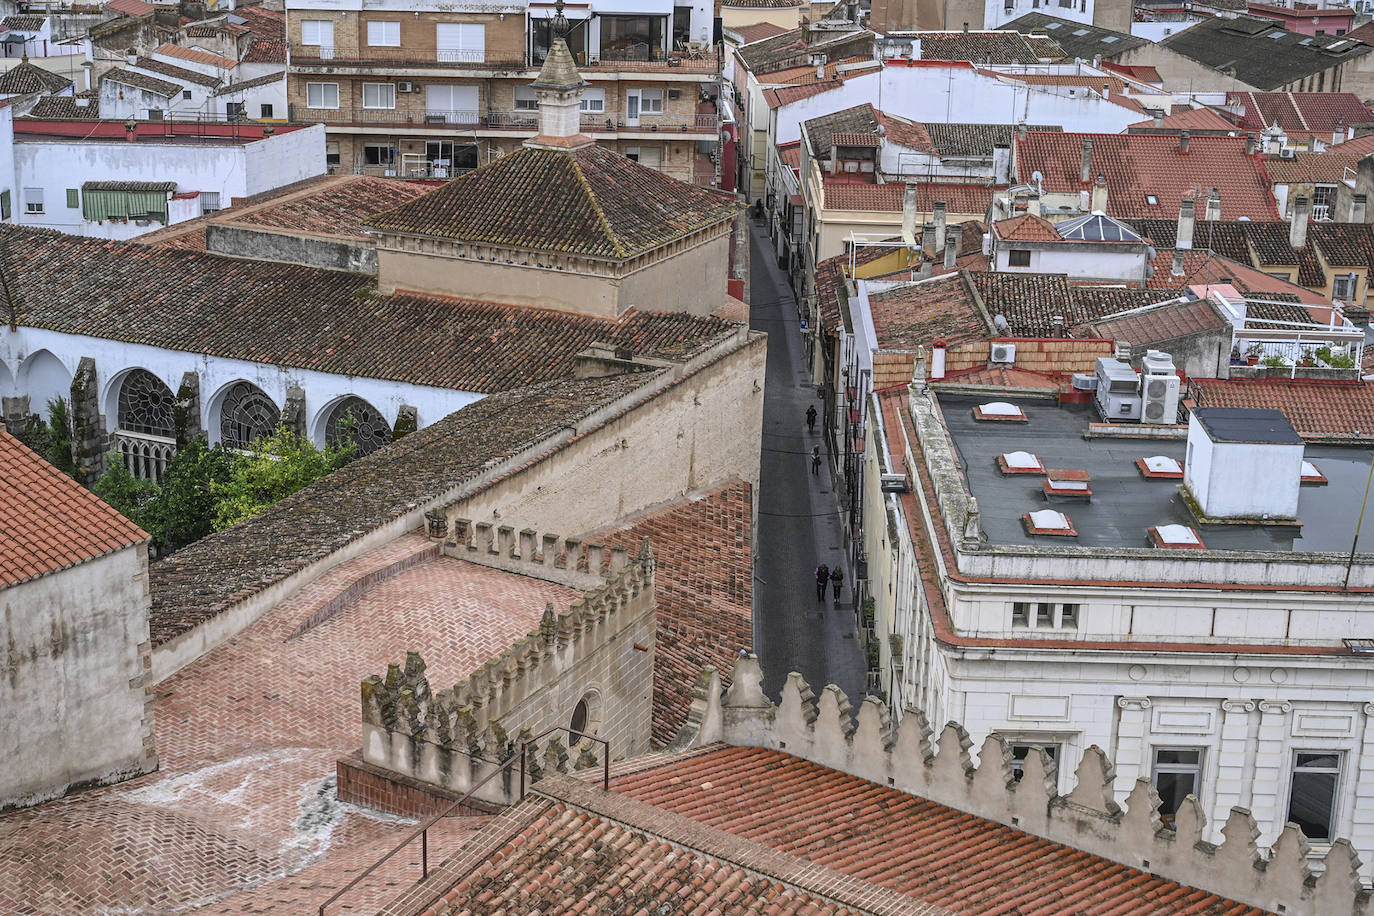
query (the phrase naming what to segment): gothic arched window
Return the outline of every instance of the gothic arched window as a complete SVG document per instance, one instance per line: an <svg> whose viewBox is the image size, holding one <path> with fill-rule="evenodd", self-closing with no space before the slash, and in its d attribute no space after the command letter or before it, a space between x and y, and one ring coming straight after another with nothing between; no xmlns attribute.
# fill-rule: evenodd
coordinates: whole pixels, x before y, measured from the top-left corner
<svg viewBox="0 0 1374 916"><path fill-rule="evenodd" d="M118 399L118 428L129 432L171 438L175 435L174 417L173 413L174 397L170 388L149 371L140 368L132 370L121 383Z"/></svg>
<svg viewBox="0 0 1374 916"><path fill-rule="evenodd" d="M271 435L277 428L280 418L280 411L271 399L260 389L248 382L238 381L231 386L224 397L220 410L221 443L227 448L245 448L256 439Z"/></svg>
<svg viewBox="0 0 1374 916"><path fill-rule="evenodd" d="M355 396L349 396L339 400L328 412L325 424L325 440L327 445L334 446L350 440L355 444L355 458L369 454L389 444L392 439L392 429L381 413L368 402Z"/></svg>

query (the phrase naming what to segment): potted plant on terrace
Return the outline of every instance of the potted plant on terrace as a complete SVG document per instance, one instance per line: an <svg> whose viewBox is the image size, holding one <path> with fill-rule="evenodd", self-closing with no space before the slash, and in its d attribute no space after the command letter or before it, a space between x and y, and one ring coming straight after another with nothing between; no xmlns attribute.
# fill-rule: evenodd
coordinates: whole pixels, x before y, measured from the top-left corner
<svg viewBox="0 0 1374 916"><path fill-rule="evenodd" d="M1247 348L1245 352L1246 361L1249 366L1256 366L1260 361L1263 351L1262 345L1258 342L1254 340Z"/></svg>

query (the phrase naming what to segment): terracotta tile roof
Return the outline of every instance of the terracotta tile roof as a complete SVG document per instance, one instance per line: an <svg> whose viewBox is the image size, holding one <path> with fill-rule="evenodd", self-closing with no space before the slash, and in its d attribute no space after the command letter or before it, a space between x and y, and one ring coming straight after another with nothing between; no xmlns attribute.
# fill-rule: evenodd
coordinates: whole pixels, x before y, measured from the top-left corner
<svg viewBox="0 0 1374 916"><path fill-rule="evenodd" d="M219 87L223 81L217 78L195 71L176 66L150 57L139 57L133 66L141 70L146 70L169 78L184 83L190 82L211 87Z"/></svg>
<svg viewBox="0 0 1374 916"><path fill-rule="evenodd" d="M596 341L608 341L640 353L668 356L697 353L738 326L712 318L633 311L616 320L503 305L406 294L378 297L369 276L263 261L252 261L2 226L9 250L5 261L18 296L18 323L68 333L290 367L483 392L505 390L562 376L572 371L574 354ZM412 345L417 338L428 342L422 349Z"/></svg>
<svg viewBox="0 0 1374 916"><path fill-rule="evenodd" d="M830 156L832 134L866 134L876 138L879 124L877 111L870 103L865 103L833 112L803 122L804 134L810 144L811 155L819 160Z"/></svg>
<svg viewBox="0 0 1374 916"><path fill-rule="evenodd" d="M1102 916L1109 913L1154 914L1190 912L1199 916L1258 916L1259 910L933 802L770 749L718 746L707 753L677 758L613 780L613 791L918 900L967 914L1032 912Z"/></svg>
<svg viewBox="0 0 1374 916"><path fill-rule="evenodd" d="M376 229L478 241L546 251L573 252L600 257L629 258L658 247L700 229L732 219L740 208L733 198L675 179L594 144L572 152L525 148L487 164L428 195L374 217L368 224Z"/></svg>
<svg viewBox="0 0 1374 916"><path fill-rule="evenodd" d="M835 132L830 135L831 144L835 146L846 147L878 148L880 144L880 139L875 133L853 132Z"/></svg>
<svg viewBox="0 0 1374 916"><path fill-rule="evenodd" d="M249 89L272 84L279 84L285 87L286 77L285 71L277 71L249 79L226 83L211 93L215 96L228 96Z"/></svg>
<svg viewBox="0 0 1374 916"><path fill-rule="evenodd" d="M1032 132L1017 142L1017 173L1025 178L1037 171L1042 172L1044 189L1051 192L1077 192L1083 188L1079 170L1084 139L1093 140L1091 175L1104 174L1108 185L1107 215L1119 218L1149 218L1162 212L1176 214L1180 201L1197 193L1197 186L1219 189L1225 218L1274 219L1278 216L1263 166L1257 157L1244 155L1245 139L1240 137L1202 136L1191 138L1189 153L1181 153L1179 138L1172 135L1047 133ZM1152 208L1145 195L1155 195L1159 204Z"/></svg>
<svg viewBox="0 0 1374 916"><path fill-rule="evenodd" d="M143 541L148 537L141 529L75 481L67 477L11 435L0 428L0 588L7 587L90 560Z"/></svg>
<svg viewBox="0 0 1374 916"><path fill-rule="evenodd" d="M826 209L897 213L902 211L906 187L902 182L879 185L848 181L824 179L824 205ZM933 203L943 200L947 205L947 212L955 214L985 214L992 200L993 188L987 185L973 184L929 184L919 183L917 187L918 206L929 212Z"/></svg>
<svg viewBox="0 0 1374 916"><path fill-rule="evenodd" d="M41 92L47 94L59 92L72 86L72 80L32 64L25 59L0 75L0 96L7 96Z"/></svg>
<svg viewBox="0 0 1374 916"><path fill-rule="evenodd" d="M75 96L42 96L37 101L26 116L35 119L72 119L95 120L100 118L97 99L88 99L89 103L83 106L77 105Z"/></svg>
<svg viewBox="0 0 1374 916"><path fill-rule="evenodd" d="M9 15L0 20L0 29L33 32L37 32L41 30L46 21L46 17L37 15Z"/></svg>
<svg viewBox="0 0 1374 916"><path fill-rule="evenodd" d="M1010 325L1013 337L1049 337L1055 333L1054 317L1062 317L1065 328L1080 325L1104 315L1158 302L1169 296L1150 290L1071 285L1065 275L1055 274L972 272L968 275L981 296L988 315L1003 315Z"/></svg>
<svg viewBox="0 0 1374 916"><path fill-rule="evenodd" d="M919 32L922 59L936 61L965 61L992 64L1031 63L1039 60L1039 53L1015 30L1000 31L975 31Z"/></svg>
<svg viewBox="0 0 1374 916"><path fill-rule="evenodd" d="M857 29L852 32L811 42L807 44L800 29L795 29L739 47L735 52L738 60L765 83L765 75L787 68L810 64L809 54L823 51L829 59L841 59L857 55L871 56L873 50L874 32Z"/></svg>
<svg viewBox="0 0 1374 916"><path fill-rule="evenodd" d="M1366 123L1372 120L1369 110L1352 92L1229 92L1227 96L1227 105L1242 105L1241 125L1249 130L1258 131L1276 124L1288 133L1302 133L1313 132L1330 136L1335 130L1344 130L1348 125Z"/></svg>
<svg viewBox="0 0 1374 916"><path fill-rule="evenodd" d="M176 58L182 60L204 64L224 69L231 69L237 66L237 61L212 53L193 48L187 48L168 43L162 45L156 49L155 53Z"/></svg>
<svg viewBox="0 0 1374 916"><path fill-rule="evenodd" d="M842 85L842 81L828 81L824 82L813 82L801 85L784 86L780 88L768 89L764 91L765 102L770 110L827 92Z"/></svg>
<svg viewBox="0 0 1374 916"><path fill-rule="evenodd" d="M1023 36L1036 55L1038 59L1044 61L1060 61L1069 56L1059 42L1047 35L1028 34Z"/></svg>
<svg viewBox="0 0 1374 916"><path fill-rule="evenodd" d="M1155 273L1147 282L1148 288L1181 290L1198 287L1203 293L1212 288L1230 287L1244 295L1251 295L1273 301L1255 309L1265 318L1309 322L1315 320L1311 308L1329 309L1331 304L1322 294L1308 290L1280 278L1270 276L1246 264L1215 254L1209 257L1205 249L1195 249L1185 252L1182 276L1172 275L1174 250L1160 248L1154 261ZM1290 309L1284 302L1294 303Z"/></svg>
<svg viewBox="0 0 1374 916"><path fill-rule="evenodd" d="M406 515L417 505L435 501L492 462L520 452L644 384L644 375L638 374L590 380L560 380L487 397L347 465L248 520L212 534L151 565L149 579L152 602L150 628L153 644L160 645L388 522Z"/></svg>
<svg viewBox="0 0 1374 916"><path fill-rule="evenodd" d="M1131 128L1163 128L1177 130L1238 130L1237 125L1208 108L1197 108L1169 114L1156 123L1154 119L1148 119L1130 125Z"/></svg>
<svg viewBox="0 0 1374 916"><path fill-rule="evenodd" d="M1042 390L1052 390L1058 393L1059 383L1053 376L1008 365L987 365L965 370L948 373L945 378L945 383L963 386L974 385L1005 388L1020 388ZM936 382L936 387L943 383Z"/></svg>
<svg viewBox="0 0 1374 916"><path fill-rule="evenodd" d="M1158 84L1163 82L1163 78L1154 65L1137 65L1125 64L1109 61L1103 61L1102 65L1104 69L1108 69L1122 73L1131 78L1145 83Z"/></svg>
<svg viewBox="0 0 1374 916"><path fill-rule="evenodd" d="M1274 221L1204 221L1196 224L1193 248L1204 250L1210 245L1212 250L1242 264L1264 266L1299 266L1298 283L1305 287L1323 288L1327 281L1322 259L1334 267L1365 267L1374 273L1374 225L1313 221L1308 223L1307 244L1301 249L1293 249L1289 241L1289 223ZM1176 223L1170 220L1132 220L1131 224L1160 249L1175 247Z"/></svg>
<svg viewBox="0 0 1374 916"><path fill-rule="evenodd" d="M1103 88L1107 88L1112 96L1125 92L1129 86L1122 78L1112 75L1085 75L1028 73L1006 73L999 76L1032 85L1073 86L1088 88L1100 94Z"/></svg>
<svg viewBox="0 0 1374 916"><path fill-rule="evenodd" d="M1340 382L1276 379L1194 381L1191 387L1197 406L1280 409L1304 439L1328 441L1362 438L1367 439L1374 428L1374 385L1358 382Z"/></svg>
<svg viewBox="0 0 1374 916"><path fill-rule="evenodd" d="M312 184L308 189L267 204L220 211L214 221L325 235L340 235L364 239L363 224L371 216L434 191L432 186L400 180L360 176L334 176L321 185Z"/></svg>
<svg viewBox="0 0 1374 916"><path fill-rule="evenodd" d="M244 24L255 38L284 41L286 37L286 17L284 12L270 10L260 5L240 6L233 9L230 15L244 20Z"/></svg>
<svg viewBox="0 0 1374 916"><path fill-rule="evenodd" d="M1207 300L1200 299L1195 301L1164 306L1144 312L1094 321L1075 329L1076 334L1081 329L1079 336L1087 336L1128 341L1135 345L1152 344L1204 332L1231 328L1229 320L1220 314Z"/></svg>
<svg viewBox="0 0 1374 916"><path fill-rule="evenodd" d="M943 339L952 346L988 339L992 333L976 304L967 282L962 274L910 284L879 292L869 291L869 303L878 345L881 349L907 351L929 346L934 339Z"/></svg>
<svg viewBox="0 0 1374 916"><path fill-rule="evenodd" d="M1337 183L1347 177L1346 169L1350 169L1352 175L1362 157L1361 154L1338 152L1342 147L1338 146L1323 152L1295 152L1292 158L1286 159L1276 155L1264 156L1265 168L1273 184Z"/></svg>
<svg viewBox="0 0 1374 916"><path fill-rule="evenodd" d="M259 38L254 38L240 60L245 63L287 63L287 42L283 40L271 40Z"/></svg>
<svg viewBox="0 0 1374 916"><path fill-rule="evenodd" d="M944 123L926 122L923 126L941 158L971 158L990 159L994 153L994 147L998 145L1010 147L1017 127L1011 124ZM1040 132L1062 132L1062 128L1057 126L1029 125L1028 130Z"/></svg>
<svg viewBox="0 0 1374 916"><path fill-rule="evenodd" d="M795 8L803 5L802 0L722 0L721 6L731 8L758 9L784 9Z"/></svg>
<svg viewBox="0 0 1374 916"><path fill-rule="evenodd" d="M742 43L747 44L785 33L787 29L769 22L761 22L747 25L730 27L729 30L740 36Z"/></svg>
<svg viewBox="0 0 1374 916"><path fill-rule="evenodd" d="M1039 216L1028 213L1013 218L992 223L992 231L1000 238L1011 241L1059 241L1061 237L1051 222Z"/></svg>
<svg viewBox="0 0 1374 916"><path fill-rule="evenodd" d="M1005 24L1001 27L1025 33L1040 32L1054 39L1062 48L1066 56L1090 61L1099 56L1106 60L1133 49L1150 43L1146 40L1129 34L1074 21L1062 19L1036 12L1032 12Z"/></svg>
<svg viewBox="0 0 1374 916"><path fill-rule="evenodd" d="M1374 276L1374 225L1366 223L1342 223L1322 221L1308 223L1308 236L1320 250L1322 255L1329 264L1336 267L1366 267Z"/></svg>
<svg viewBox="0 0 1374 916"><path fill-rule="evenodd" d="M785 165L795 170L799 170L800 166L800 142L794 142L794 143L782 145L778 147L779 160Z"/></svg>
<svg viewBox="0 0 1374 916"><path fill-rule="evenodd" d="M732 669L740 648L752 648L752 497L750 484L737 479L703 493L691 494L666 506L585 535L582 539L637 551L643 538L648 536L656 560L657 634L654 671L652 739L659 748L671 742L687 719L693 687L706 665L726 673Z"/></svg>
<svg viewBox="0 0 1374 916"><path fill-rule="evenodd" d="M1374 22L1367 22L1348 31L1345 36L1368 44L1374 43Z"/></svg>
<svg viewBox="0 0 1374 916"><path fill-rule="evenodd" d="M851 255L843 254L821 261L816 268L817 306L823 333L828 333L838 326L841 320L841 298L844 294L845 279L848 274ZM860 246L852 256L860 266L890 253L892 249L874 246Z"/></svg>
<svg viewBox="0 0 1374 916"><path fill-rule="evenodd" d="M137 71L121 68L116 68L109 71L101 77L102 81L107 80L123 85L144 90L164 98L179 97L184 90L183 85L154 77Z"/></svg>
<svg viewBox="0 0 1374 916"><path fill-rule="evenodd" d="M109 12L113 12L124 16L137 17L150 14L156 10L154 6L141 0L108 0L104 5L104 9Z"/></svg>
<svg viewBox="0 0 1374 916"><path fill-rule="evenodd" d="M878 121L884 130L886 139L889 143L909 149L936 155L937 150L928 132L923 124L880 111L874 111Z"/></svg>
<svg viewBox="0 0 1374 916"><path fill-rule="evenodd" d="M1374 152L1374 132L1344 142L1327 147L1326 153L1339 153L1354 154L1361 156Z"/></svg>
<svg viewBox="0 0 1374 916"><path fill-rule="evenodd" d="M1225 70L1241 83L1263 90L1275 89L1335 67L1344 61L1358 58L1371 51L1369 46L1342 37L1310 36L1280 28L1272 20L1242 14L1234 18L1205 19L1162 40L1160 45L1206 66Z"/></svg>

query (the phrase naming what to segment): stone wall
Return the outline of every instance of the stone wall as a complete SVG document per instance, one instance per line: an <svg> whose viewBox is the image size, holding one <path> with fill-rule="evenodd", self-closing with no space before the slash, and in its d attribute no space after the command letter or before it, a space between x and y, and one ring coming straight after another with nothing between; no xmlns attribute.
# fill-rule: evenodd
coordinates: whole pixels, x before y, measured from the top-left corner
<svg viewBox="0 0 1374 916"><path fill-rule="evenodd" d="M392 664L385 678L372 676L362 682L363 761L456 793L466 793L511 757L523 742L538 739L537 766L530 772L601 764L601 745L570 740L567 731L541 738L546 729L570 726L577 706L585 702L585 731L609 741L612 759L631 757L649 751L655 626L654 561L646 542L633 562L622 551L608 555L613 563L625 563L567 609L556 613L550 604L538 628L454 687L431 693L420 654L409 652L404 668ZM507 569L524 566L546 578L572 578L601 569L601 553L583 549L573 540L522 532L524 545L545 544L547 553L520 557L509 549L491 551L452 545L466 560ZM507 804L519 798L519 770L513 767L478 791L479 800ZM562 547L569 559L561 568L556 561Z"/></svg>
<svg viewBox="0 0 1374 916"><path fill-rule="evenodd" d="M314 267L371 274L377 271L376 247L369 241L340 238L321 238L240 225L227 225L210 222L205 227L207 251L240 257L301 264Z"/></svg>
<svg viewBox="0 0 1374 916"><path fill-rule="evenodd" d="M1327 852L1320 878L1308 867L1309 844L1296 825L1288 824L1271 850L1258 848L1255 820L1246 808L1232 807L1219 845L1202 841L1205 818L1195 796L1186 798L1171 828L1164 825L1157 809L1161 800L1147 777L1138 778L1123 810L1113 799L1114 767L1100 747L1089 747L1077 765L1075 787L1064 796L1055 792L1054 763L1042 750L1025 757L1020 780L1014 778L1009 747L1001 735L991 734L983 741L977 768L972 764L970 736L958 722L947 722L937 738L922 710L908 708L899 728L892 729L888 708L874 696L865 698L854 722L850 701L836 686L827 686L818 700L799 674L791 673L776 708L761 691L762 670L752 655L737 662L729 691L721 695L719 673L709 668L697 688L692 713L675 746L685 748L716 742L783 750L795 756L1147 872L1287 916L1360 916L1371 909L1358 877L1359 860L1348 840L1336 840Z"/></svg>
<svg viewBox="0 0 1374 916"><path fill-rule="evenodd" d="M0 773L0 811L41 802L79 788L116 782L155 769L149 637L146 544L136 545L0 591L3 620L0 636L8 648L0 681L0 746L6 747L6 765Z"/></svg>

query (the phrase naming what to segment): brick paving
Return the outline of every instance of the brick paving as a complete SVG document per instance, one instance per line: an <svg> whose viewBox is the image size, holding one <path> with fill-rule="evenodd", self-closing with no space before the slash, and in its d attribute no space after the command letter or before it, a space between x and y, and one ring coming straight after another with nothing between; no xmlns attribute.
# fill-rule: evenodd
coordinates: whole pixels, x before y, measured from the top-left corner
<svg viewBox="0 0 1374 916"><path fill-rule="evenodd" d="M337 803L332 790L336 759L358 747L360 737L359 683L416 648L423 650L434 689L453 683L537 625L546 601L562 607L580 595L571 589L446 558L420 563L378 584L341 612L292 639L296 626L354 580L426 548L424 537L409 535L348 562L315 582L231 641L159 685L155 732L162 768L155 774L0 817L0 913L27 916L67 914L162 914L195 908L196 914L307 914L412 829L415 821L377 815ZM372 912L419 876L419 843L399 855L335 912ZM431 864L446 858L484 818L446 820L431 839Z"/></svg>

